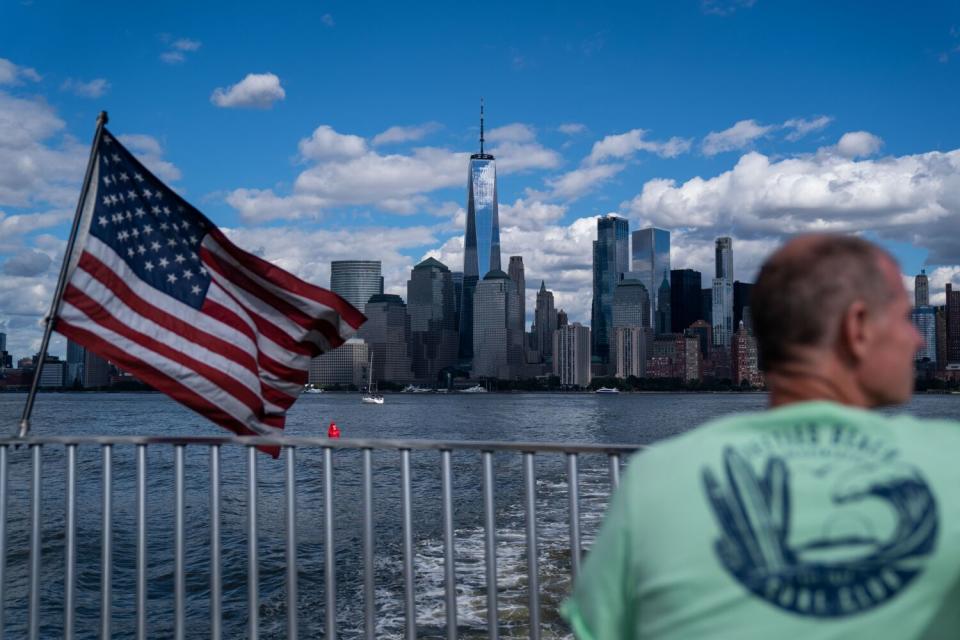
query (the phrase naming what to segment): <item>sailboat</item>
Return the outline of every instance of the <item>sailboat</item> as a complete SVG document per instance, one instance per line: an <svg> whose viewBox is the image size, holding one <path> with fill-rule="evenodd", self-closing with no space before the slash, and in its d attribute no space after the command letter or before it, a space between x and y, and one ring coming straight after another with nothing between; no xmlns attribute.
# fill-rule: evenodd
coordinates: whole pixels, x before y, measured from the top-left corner
<svg viewBox="0 0 960 640"><path fill-rule="evenodd" d="M361 399L362 403L380 405L384 404L384 399L381 395L374 393L374 389L372 384L373 368L373 355L371 352L370 356L370 360L368 364L368 378L367 393L363 395Z"/></svg>

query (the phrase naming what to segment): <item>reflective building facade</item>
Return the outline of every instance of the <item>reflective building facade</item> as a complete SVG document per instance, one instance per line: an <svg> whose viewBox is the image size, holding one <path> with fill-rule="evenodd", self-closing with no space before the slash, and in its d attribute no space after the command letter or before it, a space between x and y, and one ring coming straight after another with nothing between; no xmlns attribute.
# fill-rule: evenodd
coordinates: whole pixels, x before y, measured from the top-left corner
<svg viewBox="0 0 960 640"><path fill-rule="evenodd" d="M345 299L362 312L364 312L366 304L372 296L383 293L383 280L381 272L381 262L377 260L343 260L331 262L330 283L330 289Z"/></svg>
<svg viewBox="0 0 960 640"><path fill-rule="evenodd" d="M428 258L413 268L410 279L407 283L407 309L410 319L410 354L414 376L418 380L430 382L435 381L440 371L456 364L458 345L454 286L450 271L444 264L433 258Z"/></svg>
<svg viewBox="0 0 960 640"><path fill-rule="evenodd" d="M591 313L591 340L593 355L598 357L603 364L609 362L609 348L613 324L613 298L616 286L622 278L622 274L628 270L628 257L629 229L627 219L616 216L609 215L597 218L597 239L593 243L593 297Z"/></svg>
<svg viewBox="0 0 960 640"><path fill-rule="evenodd" d="M475 308L473 332L474 342L473 377L511 379L518 375L523 358L524 342L523 320L520 315L516 285L505 272L492 269L477 286L475 296Z"/></svg>
<svg viewBox="0 0 960 640"><path fill-rule="evenodd" d="M655 312L660 308L659 299L660 287L665 278L669 284L670 276L670 231L651 227L636 231L632 235L632 261L630 277L638 280L644 284L651 296L650 313L651 317L647 326L656 327Z"/></svg>
<svg viewBox="0 0 960 640"><path fill-rule="evenodd" d="M619 282L615 288L612 305L612 327L650 327L650 297L644 284L639 281L630 279L624 279Z"/></svg>
<svg viewBox="0 0 960 640"><path fill-rule="evenodd" d="M495 157L484 152L483 108L481 104L481 123L480 152L471 156L468 168L467 214L465 235L462 300L460 306L460 359L468 362L473 358L473 296L479 280L489 271L501 271L497 185Z"/></svg>
<svg viewBox="0 0 960 640"><path fill-rule="evenodd" d="M705 319L701 312L701 296L702 278L700 272L692 269L671 270L671 333L681 333L697 320ZM706 318L712 317L708 314Z"/></svg>

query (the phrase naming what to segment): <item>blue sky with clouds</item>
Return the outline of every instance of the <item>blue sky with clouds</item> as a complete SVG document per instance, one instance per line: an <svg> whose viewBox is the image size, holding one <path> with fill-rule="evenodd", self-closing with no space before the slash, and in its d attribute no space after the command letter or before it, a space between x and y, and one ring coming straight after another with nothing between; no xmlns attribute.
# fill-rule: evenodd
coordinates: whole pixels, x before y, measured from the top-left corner
<svg viewBox="0 0 960 640"><path fill-rule="evenodd" d="M629 217L632 230L652 223L673 230L673 267L695 267L712 276L712 238L733 235L736 275L749 281L766 253L788 234L816 228L863 232L893 248L908 275L927 264L935 295L949 279L960 285L960 126L960 5L950 2L822 3L758 0L603 3L388 3L340 2L209 5L170 2L148 7L129 3L17 2L4 2L0 33L0 324L15 355L25 355L39 343L39 320L49 303L98 110L109 110L112 129L156 171L245 246L314 282L328 284L329 260L353 257L383 259L387 288L403 295L410 267L429 253L460 269L467 155L477 149L479 98L486 99L488 147L498 158L503 255L523 254L531 291L542 277L574 319L589 320L591 242L597 215L613 212Z"/></svg>

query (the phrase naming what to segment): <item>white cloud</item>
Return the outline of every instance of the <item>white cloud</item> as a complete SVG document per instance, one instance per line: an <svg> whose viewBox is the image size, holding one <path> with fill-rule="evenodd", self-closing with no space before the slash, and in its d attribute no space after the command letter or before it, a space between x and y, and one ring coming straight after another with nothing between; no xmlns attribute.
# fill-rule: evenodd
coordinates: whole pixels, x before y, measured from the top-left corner
<svg viewBox="0 0 960 640"><path fill-rule="evenodd" d="M586 125L579 123L565 123L558 126L558 131L566 135L576 135L582 133L586 131Z"/></svg>
<svg viewBox="0 0 960 640"><path fill-rule="evenodd" d="M225 108L235 108L240 107L265 109L271 107L275 101L284 99L286 94L280 83L279 77L272 73L257 74L251 73L238 83L226 88L216 88L210 98L215 105Z"/></svg>
<svg viewBox="0 0 960 640"><path fill-rule="evenodd" d="M310 138L303 139L299 142L298 146L301 157L313 160L324 160L342 158L352 158L363 155L367 150L366 142L362 137L348 134L340 134L328 125L321 125L315 129Z"/></svg>
<svg viewBox="0 0 960 640"><path fill-rule="evenodd" d="M558 153L535 142L529 143L508 142L501 143L488 151L496 158L498 171L505 173L516 172L534 169L548 169L558 167L562 159Z"/></svg>
<svg viewBox="0 0 960 640"><path fill-rule="evenodd" d="M752 119L747 120L741 120L728 129L718 132L711 132L705 138L702 144L702 150L705 155L709 156L728 151L742 149L751 145L753 141L768 134L777 127L770 125L761 125Z"/></svg>
<svg viewBox="0 0 960 640"><path fill-rule="evenodd" d="M485 139L491 142L509 142L520 143L535 141L536 135L534 130L531 126L521 123L513 123L492 129L486 132Z"/></svg>
<svg viewBox="0 0 960 640"><path fill-rule="evenodd" d="M645 139L647 131L640 129L635 129L621 134L608 135L594 144L590 154L584 162L588 164L595 164L611 158L621 159L630 157L638 151L646 151L667 158L672 158L689 150L691 144L691 140L674 137L666 141L650 141Z"/></svg>
<svg viewBox="0 0 960 640"><path fill-rule="evenodd" d="M783 123L783 127L793 130L785 136L788 141L796 141L810 133L823 129L832 122L833 118L826 116L819 116L811 119L797 118L789 119Z"/></svg>
<svg viewBox="0 0 960 640"><path fill-rule="evenodd" d="M5 260L2 265L4 275L12 276L25 276L29 277L42 275L48 270L51 264L51 259L47 254L31 249L20 251L15 255Z"/></svg>
<svg viewBox="0 0 960 640"><path fill-rule="evenodd" d="M110 84L105 78L99 78L86 82L73 79L69 79L63 82L60 90L69 92L80 97L93 98L101 97L106 91L110 89Z"/></svg>
<svg viewBox="0 0 960 640"><path fill-rule="evenodd" d="M547 179L547 184L552 191L551 197L570 200L576 199L610 179L624 169L626 165L622 164L604 164L592 166L586 166L573 170L554 178Z"/></svg>
<svg viewBox="0 0 960 640"><path fill-rule="evenodd" d="M35 69L16 65L11 61L4 58L0 58L0 85L20 85L24 79L29 81L38 82L42 79Z"/></svg>
<svg viewBox="0 0 960 640"><path fill-rule="evenodd" d="M429 122L421 125L409 126L391 126L386 130L376 135L372 140L372 145L378 145L400 143L420 140L427 135L440 129L442 125L436 122Z"/></svg>
<svg viewBox="0 0 960 640"><path fill-rule="evenodd" d="M879 150L882 145L882 140L878 137L865 131L846 132L841 138L836 146L836 151L841 155L848 158L866 157L873 155Z"/></svg>
<svg viewBox="0 0 960 640"><path fill-rule="evenodd" d="M121 143L125 146L153 173L165 181L175 181L181 179L181 171L171 162L162 158L163 150L162 146L158 140L152 136L145 134L125 134L118 136Z"/></svg>
<svg viewBox="0 0 960 640"><path fill-rule="evenodd" d="M167 49L160 54L160 59L167 64L177 64L185 62L188 53L197 51L203 44L199 41L187 38L174 39L168 34L163 34L160 39L167 44Z"/></svg>
<svg viewBox="0 0 960 640"><path fill-rule="evenodd" d="M519 198L513 204L499 203L499 217L502 230L513 229L528 231L541 230L561 220L568 210L565 206L534 200ZM464 229L465 219L459 228Z"/></svg>

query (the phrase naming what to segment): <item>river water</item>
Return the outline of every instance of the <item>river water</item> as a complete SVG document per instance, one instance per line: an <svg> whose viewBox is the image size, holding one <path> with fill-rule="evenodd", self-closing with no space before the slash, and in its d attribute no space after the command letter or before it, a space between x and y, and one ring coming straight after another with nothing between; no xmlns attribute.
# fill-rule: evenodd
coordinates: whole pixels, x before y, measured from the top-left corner
<svg viewBox="0 0 960 640"><path fill-rule="evenodd" d="M682 432L709 419L729 413L761 409L767 403L765 394L450 394L393 394L383 406L363 405L356 393L303 396L289 412L287 432L297 435L325 435L328 422L335 420L346 438L403 438L647 444ZM223 431L161 395L145 394L42 394L37 400L33 421L34 434L223 435ZM439 455L435 450L411 453L418 637L445 637ZM453 453L459 637L486 637L486 615L480 455L472 452ZM569 633L556 610L570 588L565 460L560 455L537 455L537 504L543 637L567 637ZM502 637L527 636L525 533L520 455L503 453L495 456L499 607ZM401 638L403 629L403 587L401 558L399 454L387 451L373 453L378 637ZM148 636L158 638L173 636L173 450L159 445L148 450ZM359 451L334 452L334 496L337 575L337 620L340 637L358 637L363 620L361 546L361 483ZM322 637L325 622L322 459L320 450L300 450L297 457L300 627L302 637ZM245 456L240 448L225 447L221 464L224 638L244 638L247 617ZM260 637L285 638L283 460L259 459ZM77 525L77 629L79 638L94 638L98 631L100 587L101 455L98 447L81 447L78 452ZM186 448L187 617L188 638L209 635L209 498L208 451L203 447ZM64 448L47 446L43 452L41 638L62 635L64 474ZM134 634L135 464L133 447L114 447L113 637L128 638ZM8 637L26 637L30 452L11 449L5 624ZM593 540L609 496L607 461L603 456L582 456L580 464L580 492L584 547ZM907 409L918 416L960 418L960 395L916 397ZM0 393L0 432L14 433L25 395Z"/></svg>

